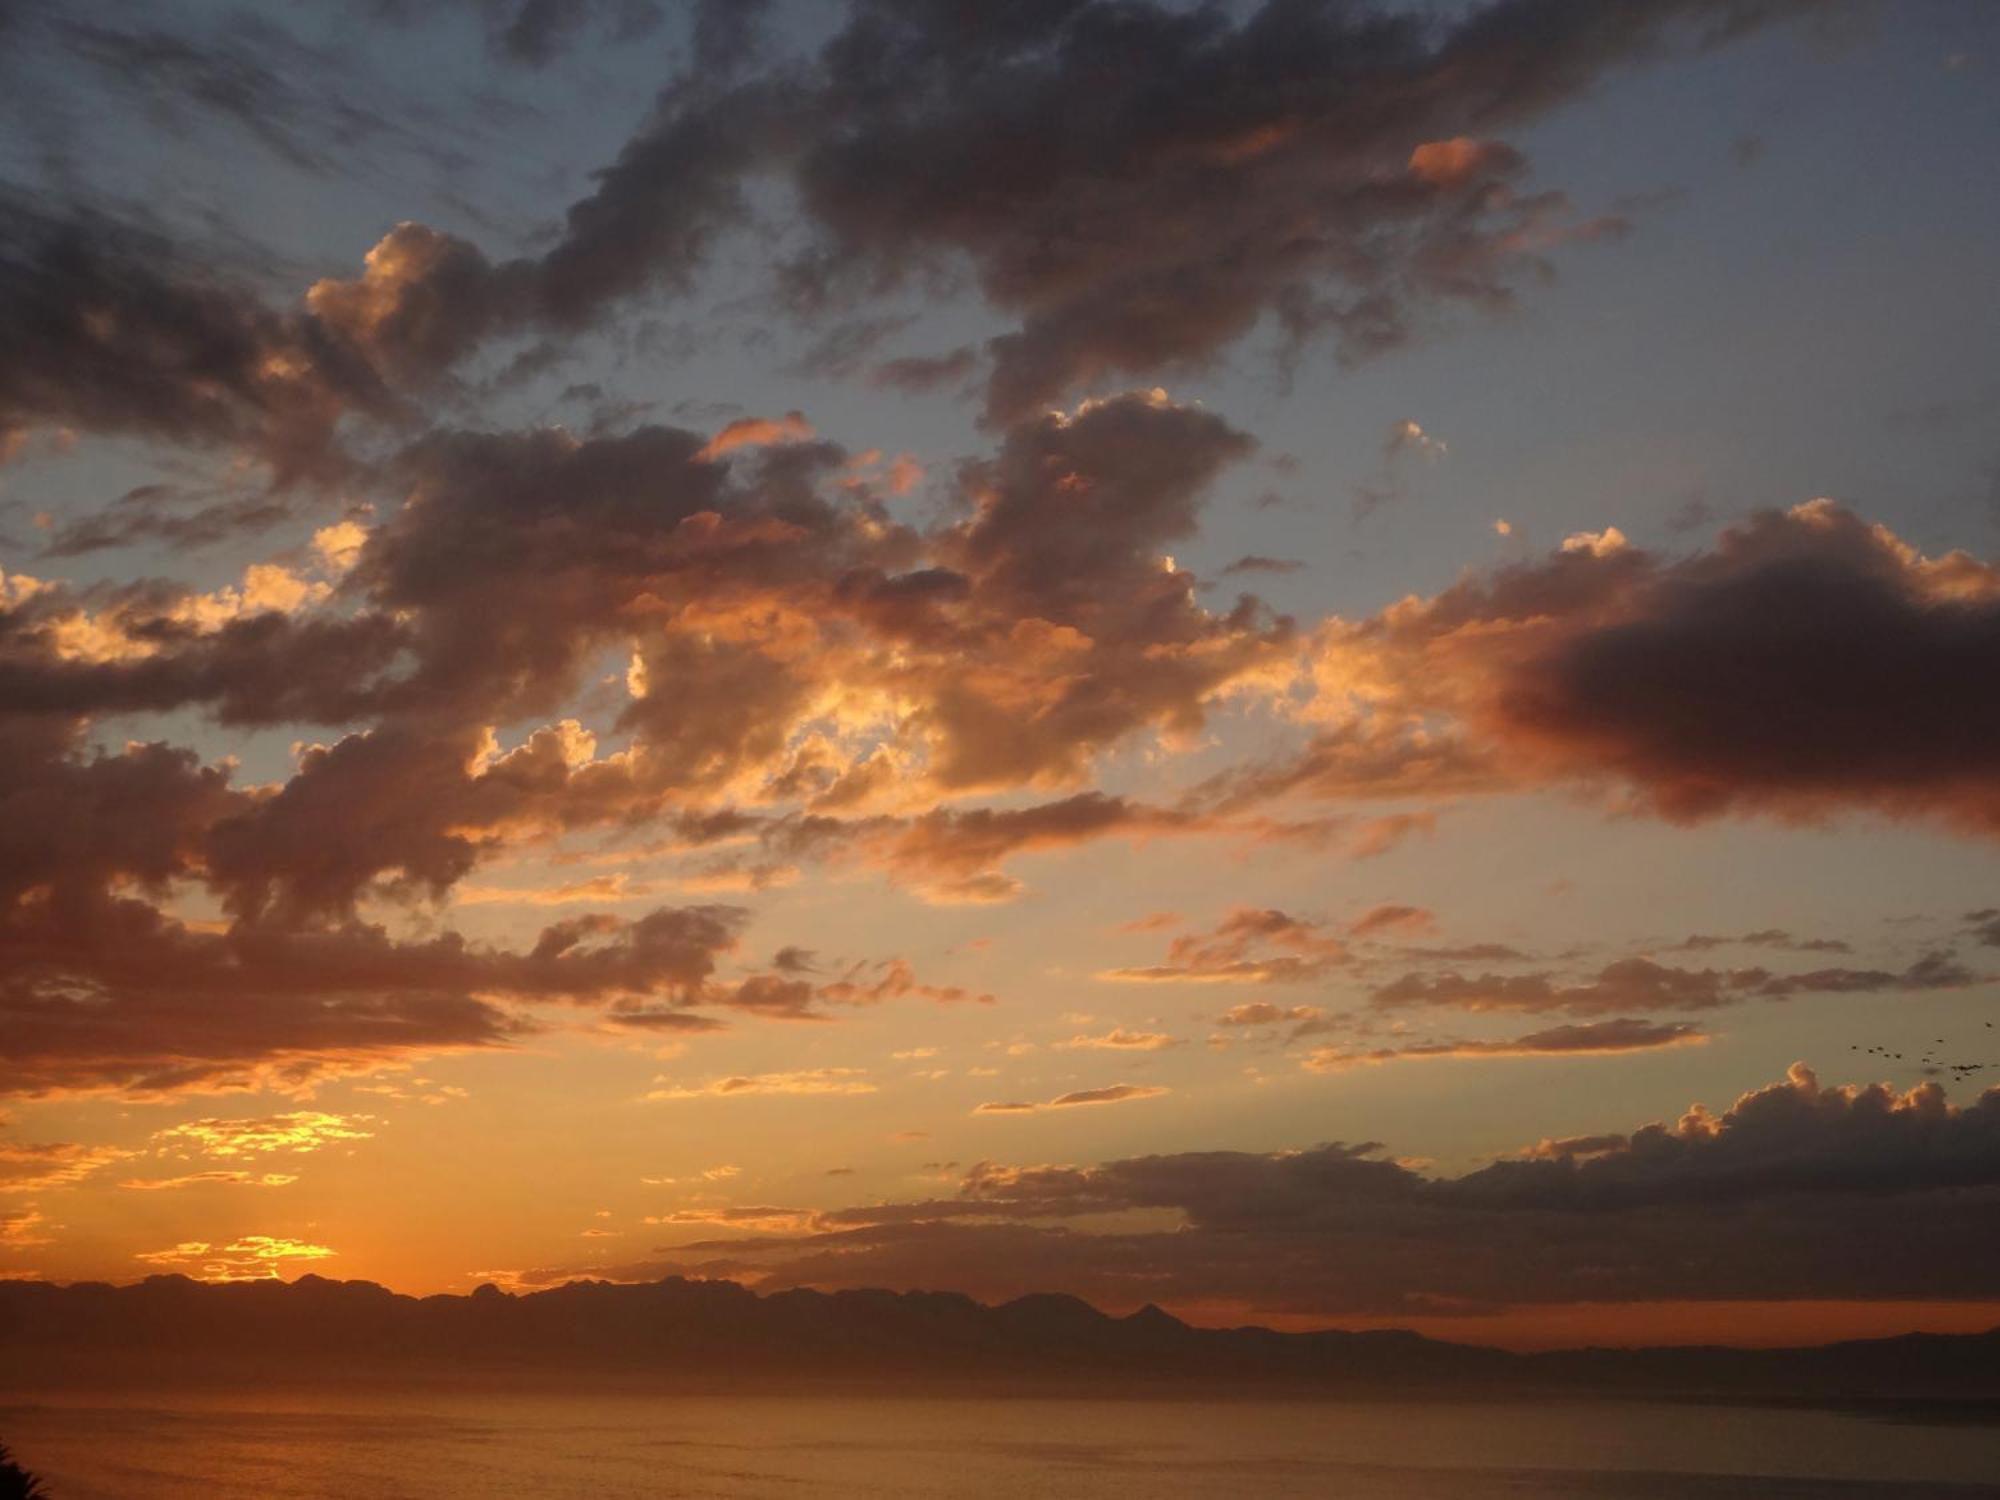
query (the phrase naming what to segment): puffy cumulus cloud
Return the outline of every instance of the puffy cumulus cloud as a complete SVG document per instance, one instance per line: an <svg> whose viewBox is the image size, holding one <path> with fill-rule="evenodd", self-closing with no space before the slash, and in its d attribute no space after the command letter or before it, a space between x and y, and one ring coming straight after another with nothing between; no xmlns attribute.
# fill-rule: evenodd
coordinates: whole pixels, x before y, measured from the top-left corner
<svg viewBox="0 0 2000 1500"><path fill-rule="evenodd" d="M920 722L940 742L936 778L956 789L1076 780L1092 755L1145 726L1185 736L1202 727L1206 705L1233 686L1278 671L1292 644L1292 626L1246 596L1224 615L1197 605L1195 577L1176 568L1162 549L1194 533L1201 500L1221 467L1248 451L1249 441L1219 418L1151 392L1084 404L1074 415L1047 414L1011 429L994 459L967 467L960 477L974 514L939 542L942 556L972 581L974 602L995 611L989 631L1005 630L1006 650L982 649L930 694Z"/></svg>
<svg viewBox="0 0 2000 1500"><path fill-rule="evenodd" d="M69 753L83 715L202 707L224 722L366 724L302 754L297 773L276 790L233 791L224 775L154 750L148 762L208 788L202 831L172 873L206 878L240 919L297 923L340 917L377 883L437 894L463 879L484 852L512 840L659 817L724 820L693 840L724 838L757 826L719 801L789 801L797 812L767 831L774 848L818 853L848 849L953 899L995 899L1014 889L993 865L1013 852L1117 833L1194 830L1213 820L1086 793L1035 808L908 813L943 794L1085 779L1095 756L1138 733L1191 734L1226 694L1271 688L1289 669L1291 628L1247 601L1219 616L1195 603L1193 579L1161 563L1157 548L1192 529L1198 494L1244 441L1216 419L1147 394L1037 420L960 478L967 518L924 536L891 522L827 444L799 443L724 467L700 461L701 439L663 427L583 442L560 434L437 434L403 456L410 502L376 527L325 538L345 569L335 600L287 571L259 570L226 599L140 587L100 602L46 587L10 594L0 655L11 704L42 716L32 738L41 781L110 781L114 767ZM500 752L487 725L564 708L603 652L630 650L625 751L599 757L591 732L563 720ZM756 884L780 866L739 872Z"/></svg>
<svg viewBox="0 0 2000 1500"><path fill-rule="evenodd" d="M759 20L753 8L702 6L693 31L693 69L667 83L649 120L571 208L545 252L495 262L468 240L417 224L399 225L374 248L357 277L322 280L306 299L314 328L356 365L405 386L421 385L499 335L572 334L638 293L688 291L726 234L749 223L756 181L784 183L808 245L772 270L785 303L812 320L840 298L869 295L941 271L968 271L987 302L1018 323L987 348L989 416L1010 423L1085 386L1204 365L1268 320L1292 349L1324 336L1349 360L1402 343L1437 306L1504 307L1523 273L1546 274L1551 246L1621 232L1619 217L1579 218L1561 191L1527 189L1524 157L1484 133L1523 126L1673 37L1735 38L1809 0L1643 0L1628 6L1488 3L1448 22L1326 0L1270 0L1238 16L1219 9L1071 0L971 20L948 6L855 0L818 53L755 66ZM601 6L539 0L516 9L489 6L505 54L537 61L586 26ZM898 389L963 380L979 357L963 349L881 362L873 378ZM1202 101L1198 109L1159 107L1162 99Z"/></svg>
<svg viewBox="0 0 2000 1500"><path fill-rule="evenodd" d="M1302 1066L1314 1072L1330 1072L1400 1061L1481 1058L1547 1058L1612 1056L1663 1048L1702 1045L1709 1038L1692 1023L1661 1023L1625 1017L1603 1021L1562 1025L1513 1038L1402 1043L1398 1045L1372 1048L1329 1046L1315 1048L1302 1059Z"/></svg>
<svg viewBox="0 0 2000 1500"><path fill-rule="evenodd" d="M0 686L9 710L9 724L48 754L66 718L115 713L159 713L181 708L203 709L225 724L340 723L371 711L373 690L405 644L399 623L381 614L340 615L305 607L325 597L312 583L289 573L260 572L241 587L204 593L156 581L82 591L13 574L0 598Z"/></svg>
<svg viewBox="0 0 2000 1500"><path fill-rule="evenodd" d="M1171 1092L1166 1086L1121 1084L1068 1092L1044 1101L1000 1101L983 1103L975 1107L974 1114L1017 1114L1034 1113L1078 1107L1113 1104L1155 1098Z"/></svg>
<svg viewBox="0 0 2000 1500"><path fill-rule="evenodd" d="M1282 0L1242 12L1077 0L987 15L866 0L817 61L813 136L790 166L803 205L825 241L799 275L817 296L844 282L902 276L939 261L969 264L987 301L1020 321L990 346L989 415L1006 421L1084 384L1203 364L1270 318L1294 344L1325 335L1350 359L1402 342L1431 305L1504 305L1512 279L1570 216L1561 193L1522 190L1523 159L1505 145L1461 140L1467 132L1522 124L1646 49L1677 21L1729 18L1747 25L1790 7L1669 3L1619 7L1489 5L1441 26L1386 9ZM1162 99L1202 101L1199 109L1160 108ZM939 186L978 182L977 194Z"/></svg>
<svg viewBox="0 0 2000 1500"><path fill-rule="evenodd" d="M558 711L597 652L629 649L631 697L620 722L638 741L629 758L587 774L600 804L737 792L802 801L811 811L843 815L932 793L1081 780L1095 754L1142 730L1189 734L1221 695L1288 669L1291 628L1248 600L1219 615L1196 603L1194 578L1161 565L1159 546L1192 532L1200 496L1246 441L1216 418L1155 396L1131 396L1036 420L1007 436L995 458L965 467L957 485L969 518L923 535L890 520L874 490L847 474L843 450L815 441L738 451L731 465L706 463L703 439L665 427L582 441L560 434L441 434L405 455L411 502L371 532L343 587L399 623L412 667L373 692L378 712L466 726Z"/></svg>
<svg viewBox="0 0 2000 1500"><path fill-rule="evenodd" d="M1408 599L1367 620L1326 625L1314 650L1315 707L1324 727L1308 750L1287 764L1239 774L1228 789L1240 796L1302 792L1336 796L1455 793L1550 785L1615 792L1636 807L1681 823L1737 812L1811 821L1850 809L1929 819L1981 837L2000 831L2000 771L1991 752L2000 723L1990 695L1975 690L2000 667L2000 571L1960 551L1928 558L1886 530L1822 500L1734 525L1706 551L1673 559L1601 535L1573 540L1553 555L1470 576L1434 597Z"/></svg>
<svg viewBox="0 0 2000 1500"><path fill-rule="evenodd" d="M410 221L395 226L368 254L358 276L325 278L310 287L304 302L317 330L352 362L418 390L445 379L455 365L493 339L531 331L572 337L617 301L650 291L686 292L707 260L719 235L747 221L746 174L769 158L798 117L779 80L766 77L723 90L688 81L668 85L650 127L626 143L616 160L598 173L595 191L569 206L561 235L545 254L495 261L465 238Z"/></svg>
<svg viewBox="0 0 2000 1500"><path fill-rule="evenodd" d="M1098 979L1126 983L1229 984L1297 983L1317 979L1349 961L1348 947L1340 937L1324 930L1324 925L1273 909L1239 908L1227 914L1211 932L1186 932L1170 940L1165 963L1100 971Z"/></svg>
<svg viewBox="0 0 2000 1500"><path fill-rule="evenodd" d="M255 291L194 263L194 257L151 234L97 218L56 219L10 196L0 200L0 319L11 332L0 361L0 452L15 435L39 429L115 434L247 451L265 459L281 484L339 473L334 428L348 411L393 418L401 405L365 365L345 357L312 319L270 309Z"/></svg>
<svg viewBox="0 0 2000 1500"><path fill-rule="evenodd" d="M627 1029L714 1030L691 1006L795 1017L906 996L949 1002L985 994L920 980L899 960L807 982L786 972L718 977L716 959L734 952L741 913L714 906L564 917L520 951L481 948L449 933L404 940L363 915L369 903L443 900L484 861L573 833L652 831L689 881L759 887L809 859L860 862L939 900L1001 899L1020 889L1003 862L1096 839L1221 830L1275 837L1267 820L1148 805L1092 790L1011 808L959 805L972 791L1087 782L1100 754L1143 734L1190 735L1228 694L1276 690L1291 672L1292 628L1249 600L1216 615L1157 550L1192 530L1201 493L1247 440L1202 411L1146 392L1035 419L958 476L960 510L926 533L898 524L834 446L808 439L706 461L698 434L653 426L615 437L436 432L401 455L406 504L371 524L324 528L315 545L336 581L260 563L236 587L202 595L154 583L92 592L10 577L0 601L0 805L0 1001L10 1021L3 1046L25 1088L233 1086L262 1077L300 1086L330 1068L373 1067L401 1052L502 1045L528 1025L522 1004L593 1003ZM161 743L94 749L89 726L103 715L198 710L227 725L330 724L341 732L297 747L293 774L262 786ZM615 753L565 710L592 689L612 652L630 661ZM178 916L195 894L220 904L221 924ZM504 746L494 724L542 723Z"/></svg>
<svg viewBox="0 0 2000 1500"><path fill-rule="evenodd" d="M1079 1166L975 1165L952 1196L820 1212L805 1233L678 1246L658 1271L722 1260L772 1286L923 1286L942 1280L994 1299L1059 1284L1109 1306L1233 1304L1258 1313L1447 1315L1524 1304L1674 1300L1984 1298L2000 1291L1988 1245L2000 1222L2000 1089L1957 1106L1933 1083L1903 1093L1881 1084L1828 1087L1799 1065L1783 1081L1746 1094L1720 1113L1696 1106L1676 1121L1542 1144L1460 1176L1438 1176L1385 1158L1376 1142L1270 1153L1182 1152Z"/></svg>
<svg viewBox="0 0 2000 1500"><path fill-rule="evenodd" d="M357 424L378 436L465 387L453 373L486 348L532 336L551 354L629 297L685 294L776 179L799 234L758 241L781 300L811 323L835 302L966 272L989 303L1018 324L987 347L877 361L870 378L897 390L961 381L987 365L989 416L1012 425L1081 390L1206 364L1262 323L1276 326L1289 350L1326 336L1350 359L1404 341L1435 306L1504 306L1522 272L1545 274L1550 246L1617 230L1616 218L1577 219L1560 191L1529 190L1520 153L1484 133L1523 125L1673 36L1735 37L1809 0L1647 0L1618 8L1493 2L1447 22L1324 0L1270 0L1244 14L1115 0L1072 0L972 22L942 7L853 0L816 54L760 62L761 4L696 6L683 69L540 253L496 259L465 237L412 221L390 228L351 275L323 277L288 307L211 268L216 256L102 218L55 219L15 198L0 205L0 319L15 333L0 364L0 450L35 428L126 434L249 451L281 484L349 473ZM175 77L149 104L210 110L299 166L319 171L371 134L423 149L419 134L372 115L330 61L268 27L253 37L130 30L37 17L36 26L109 77ZM537 64L594 29L623 33L658 10L595 0L476 0L500 56ZM207 509L183 534L216 536L273 519L269 499ZM1202 100L1199 110L1159 108L1162 98Z"/></svg>

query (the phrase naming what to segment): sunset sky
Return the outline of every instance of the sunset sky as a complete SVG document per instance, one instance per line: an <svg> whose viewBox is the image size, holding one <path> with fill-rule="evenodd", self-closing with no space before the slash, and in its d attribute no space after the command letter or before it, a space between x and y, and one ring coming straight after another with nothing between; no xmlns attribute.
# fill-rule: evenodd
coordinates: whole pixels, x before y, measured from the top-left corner
<svg viewBox="0 0 2000 1500"><path fill-rule="evenodd" d="M1213 0L483 0L161 5L12 0L0 32L0 1277L361 1277L414 1293L697 1274L761 1284L1072 1292L1119 1312L1153 1301L1198 1322L1391 1327L1529 1345L1598 1339L1799 1339L2000 1324L2000 192L2000 7L1973 0Z"/></svg>

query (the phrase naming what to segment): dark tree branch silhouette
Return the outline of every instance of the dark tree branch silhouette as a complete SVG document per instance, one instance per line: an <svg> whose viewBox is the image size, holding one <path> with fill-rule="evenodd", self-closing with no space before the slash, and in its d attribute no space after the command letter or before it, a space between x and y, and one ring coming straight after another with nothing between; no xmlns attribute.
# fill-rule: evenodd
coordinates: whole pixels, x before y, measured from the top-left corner
<svg viewBox="0 0 2000 1500"><path fill-rule="evenodd" d="M0 1500L52 1500L50 1493L36 1475L18 1465L4 1443L0 1443Z"/></svg>

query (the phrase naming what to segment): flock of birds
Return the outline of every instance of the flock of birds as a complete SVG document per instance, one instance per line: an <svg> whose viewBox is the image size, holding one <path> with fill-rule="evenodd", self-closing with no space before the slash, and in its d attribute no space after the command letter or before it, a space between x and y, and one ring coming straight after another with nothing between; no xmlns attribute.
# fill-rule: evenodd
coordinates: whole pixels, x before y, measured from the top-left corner
<svg viewBox="0 0 2000 1500"><path fill-rule="evenodd" d="M1918 1060L1924 1075L1934 1077L1949 1075L1955 1080L1962 1080L1991 1066L1987 1063L1953 1062L1946 1061L1933 1049L1945 1046L1945 1039L1939 1036L1926 1048ZM1886 1061L1904 1062L1907 1054L1880 1046L1862 1047L1855 1043L1849 1050L1871 1055ZM1994 1022L1988 1021L1982 1023L1987 1030L1994 1030Z"/></svg>

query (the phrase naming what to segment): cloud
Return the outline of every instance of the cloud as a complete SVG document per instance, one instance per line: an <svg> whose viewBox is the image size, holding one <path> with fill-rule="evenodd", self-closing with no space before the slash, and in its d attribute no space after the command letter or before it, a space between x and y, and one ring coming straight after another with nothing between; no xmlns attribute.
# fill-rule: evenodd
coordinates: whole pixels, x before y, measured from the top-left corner
<svg viewBox="0 0 2000 1500"><path fill-rule="evenodd" d="M302 1110L261 1117L235 1119L207 1118L184 1122L152 1133L153 1146L164 1151L181 1151L216 1159L277 1153L310 1154L336 1143L373 1139L374 1132L361 1126L372 1122L371 1118Z"/></svg>
<svg viewBox="0 0 2000 1500"><path fill-rule="evenodd" d="M369 1071L399 1056L505 1045L529 1024L482 995L545 1003L608 1004L642 1011L650 999L680 1005L745 1003L744 991L710 983L717 953L733 948L741 913L715 908L662 909L630 922L600 914L552 924L523 952L481 948L454 934L403 943L358 922L312 931L239 927L223 933L195 931L132 900L113 903L88 927L30 900L0 950L0 960L37 943L38 965L0 980L0 1055L9 1058L17 1091L115 1089L142 1095L192 1088L302 1085L328 1073Z"/></svg>
<svg viewBox="0 0 2000 1500"><path fill-rule="evenodd" d="M1753 517L1726 530L1708 552L1662 558L1605 533L1573 538L1551 556L1472 575L1433 598L1407 600L1373 619L1322 628L1314 666L1327 727L1289 764L1227 778L1233 795L1437 796L1554 786L1604 793L1629 807L1685 824L1734 813L1807 823L1854 810L1931 821L1979 837L2000 829L2000 787L1988 749L1999 725L1985 696L1971 689L2000 666L2000 573L1961 551L1929 559L1895 536L1826 500Z"/></svg>
<svg viewBox="0 0 2000 1500"><path fill-rule="evenodd" d="M1701 1010L1730 1004L1741 998L1732 991L1732 976L1720 971L1676 969L1644 958L1629 958L1606 965L1593 979L1566 985L1545 974L1462 976L1454 972L1430 978L1410 973L1375 990L1371 1002L1378 1007L1437 1006L1476 1012L1563 1012L1586 1015L1636 1010Z"/></svg>
<svg viewBox="0 0 2000 1500"><path fill-rule="evenodd" d="M815 436L814 430L799 412L792 411L779 418L746 417L732 420L719 430L697 453L697 461L713 462L737 449L807 441Z"/></svg>
<svg viewBox="0 0 2000 1500"><path fill-rule="evenodd" d="M973 1114L1006 1114L1031 1113L1079 1106L1111 1104L1156 1097L1172 1092L1168 1087L1156 1085L1127 1085L1121 1084L1066 1093L1045 1101L1035 1102L989 1102L978 1105Z"/></svg>
<svg viewBox="0 0 2000 1500"><path fill-rule="evenodd" d="M911 395L923 394L964 384L977 370L981 361L977 352L972 346L960 346L939 354L903 356L882 361L871 368L866 379L877 389Z"/></svg>
<svg viewBox="0 0 2000 1500"><path fill-rule="evenodd" d="M881 867L929 901L950 905L1012 900L1023 886L998 868L1004 861L1026 854L1064 850L1103 838L1122 837L1133 840L1203 831L1203 821L1195 816L1091 790L1051 802L1008 808L936 808L914 818L853 830L821 825L797 830L804 838L831 838L836 849L848 843L852 857Z"/></svg>
<svg viewBox="0 0 2000 1500"><path fill-rule="evenodd" d="M664 1084L649 1091L645 1097L653 1102L715 1097L726 1098L769 1095L856 1095L874 1093L877 1087L860 1070L843 1066L721 1077L697 1085Z"/></svg>
<svg viewBox="0 0 2000 1500"><path fill-rule="evenodd" d="M989 1005L995 1003L994 995L957 986L943 986L920 982L908 961L899 958L853 964L838 978L818 986L814 994L827 1004L867 1007L889 1000L913 996L941 1004L973 1003Z"/></svg>
<svg viewBox="0 0 2000 1500"><path fill-rule="evenodd" d="M792 1208L752 1205L729 1207L693 1207L642 1219L642 1223L660 1227L716 1226L763 1231L794 1233L810 1227L814 1220L814 1211Z"/></svg>
<svg viewBox="0 0 2000 1500"><path fill-rule="evenodd" d="M50 1227L45 1215L31 1204L18 1209L0 1209L0 1251L12 1251L48 1245L54 1242L43 1232Z"/></svg>
<svg viewBox="0 0 2000 1500"><path fill-rule="evenodd" d="M1989 1298L2000 1289L1986 1244L2000 1223L2000 1089L1955 1106L1935 1083L1902 1092L1881 1084L1825 1086L1805 1067L1715 1113L1696 1105L1676 1121L1546 1143L1458 1176L1432 1175L1385 1158L1378 1143L1336 1144L1282 1152L1186 1151L1079 1166L975 1165L951 1197L822 1211L812 1229L785 1238L686 1245L651 1274L721 1257L768 1286L927 1286L946 1279L980 1297L1001 1298L1056 1284L1108 1305L1233 1305L1258 1314L1440 1316L1553 1303L1706 1300ZM1133 1228L1115 1216L1140 1212L1171 1217L1166 1228Z"/></svg>
<svg viewBox="0 0 2000 1500"><path fill-rule="evenodd" d="M1693 933L1665 951L1697 952L1732 946L1763 947L1793 952L1816 952L1845 953L1851 951L1851 945L1842 940L1823 938L1799 938L1781 929L1770 928L1733 935Z"/></svg>
<svg viewBox="0 0 2000 1500"><path fill-rule="evenodd" d="M1669 1011L1707 1010L1759 998L1782 999L1803 995L1963 989L1990 981L1941 952L1928 955L1901 970L1829 968L1780 975L1759 967L1731 970L1675 968L1643 957L1619 959L1579 982L1567 983L1547 973L1467 976L1452 972L1431 976L1409 973L1376 989L1370 999L1376 1008L1439 1007L1475 1012L1565 1013L1586 1016L1638 1010Z"/></svg>
<svg viewBox="0 0 2000 1500"><path fill-rule="evenodd" d="M218 1169L165 1178L143 1179L137 1178L121 1181L118 1185L121 1189L145 1191L164 1191L211 1185L282 1187L299 1181L296 1175L281 1173L252 1173L247 1171Z"/></svg>
<svg viewBox="0 0 2000 1500"><path fill-rule="evenodd" d="M1436 921L1434 914L1425 908L1404 904L1386 903L1372 907L1349 923L1347 930L1350 937L1365 938L1386 934L1405 936L1419 936L1435 931Z"/></svg>
<svg viewBox="0 0 2000 1500"><path fill-rule="evenodd" d="M1165 1033L1132 1031L1119 1027L1099 1035L1075 1035L1066 1041L1053 1044L1059 1050L1095 1050L1158 1051L1182 1045L1181 1040Z"/></svg>
<svg viewBox="0 0 2000 1500"><path fill-rule="evenodd" d="M34 1143L0 1140L0 1194L36 1192L70 1186L86 1179L102 1167L133 1155L122 1148L66 1142Z"/></svg>
<svg viewBox="0 0 2000 1500"><path fill-rule="evenodd" d="M1371 1049L1316 1047L1303 1060L1302 1065L1311 1071L1326 1072L1399 1061L1480 1058L1586 1057L1608 1056L1706 1043L1708 1036L1691 1023L1661 1023L1627 1018L1563 1025L1509 1039L1414 1043Z"/></svg>
<svg viewBox="0 0 2000 1500"><path fill-rule="evenodd" d="M1506 145L1459 139L1467 128L1523 124L1656 44L1678 21L1708 17L1708 4L1644 4L1618 14L1567 6L1527 15L1490 5L1440 27L1400 14L1326 4L1265 4L1242 14L1108 3L1068 3L972 21L944 10L867 4L822 56L824 129L792 170L826 243L811 266L812 285L903 275L948 256L968 260L988 301L1020 321L990 345L989 415L1004 421L1087 384L1205 364L1271 317L1294 345L1324 336L1349 360L1399 343L1438 305L1505 306L1513 277L1535 265L1525 248L1558 232L1569 210L1560 193L1520 191L1523 159ZM1200 116L1156 107L1160 98L1201 98ZM1731 9L1746 27L1785 8ZM978 195L938 192L933 184L975 181ZM1122 60L1114 78L1100 63L1113 53Z"/></svg>
<svg viewBox="0 0 2000 1500"><path fill-rule="evenodd" d="M833 446L804 440L710 465L696 434L651 427L616 437L434 432L394 461L411 497L395 514L327 540L343 571L338 588L259 564L227 599L148 584L96 595L14 579L0 608L0 680L9 700L10 825L4 838L18 920L0 951L0 991L39 1089L105 1086L147 1091L314 1075L426 1050L505 1045L527 1022L509 1003L608 1003L619 1026L697 1029L674 1012L697 1003L792 1015L890 993L960 998L892 967L818 992L758 975L724 984L713 973L739 919L720 907L663 908L624 920L590 912L549 925L526 952L482 950L450 934L400 943L358 917L365 901L442 898L496 852L577 831L665 823L679 852L739 844L681 878L759 885L807 857L872 864L935 900L1001 900L1022 889L1003 861L1101 838L1228 830L1212 816L1085 791L1006 809L947 806L939 798L1087 780L1097 755L1139 734L1192 734L1222 695L1278 684L1295 634L1250 601L1215 615L1157 549L1191 532L1206 484L1248 441L1202 411L1143 392L1033 418L960 475L964 508L927 535L891 523ZM85 725L94 715L202 708L227 726L333 723L347 732L301 747L292 776L261 788L164 744L86 751ZM575 718L556 719L503 748L490 725L556 711L583 688L590 662L621 646L632 653L615 755ZM193 930L156 902L172 882L208 889L230 921L225 931ZM243 998L225 1014L201 1009L203 986ZM73 829L113 828L84 851Z"/></svg>
<svg viewBox="0 0 2000 1500"><path fill-rule="evenodd" d="M1125 983L1234 984L1298 983L1316 979L1348 961L1348 951L1342 939L1323 932L1322 925L1273 909L1238 908L1227 914L1211 933L1188 932L1171 941L1165 963L1149 966L1115 968L1098 973L1098 979Z"/></svg>
<svg viewBox="0 0 2000 1500"><path fill-rule="evenodd" d="M655 5L614 0L477 0L477 7L484 15L491 50L504 60L535 70L569 52L592 27L603 29L619 44L629 44L650 37L663 17ZM724 6L705 0L696 7L696 52L704 63L718 67L753 45L764 6L759 0L745 0L739 5ZM394 14L398 8L394 3L380 8Z"/></svg>
<svg viewBox="0 0 2000 1500"><path fill-rule="evenodd" d="M726 234L747 224L757 178L788 180L811 244L774 270L785 303L807 313L961 263L987 301L1017 325L989 343L988 417L1013 422L1085 386L1205 366L1269 318L1291 350L1324 337L1349 361L1401 344L1439 307L1505 308L1521 277L1547 273L1550 247L1623 229L1615 215L1579 220L1559 190L1525 190L1526 161L1510 146L1466 132L1524 126L1670 39L1726 18L1730 38L1804 7L1795 0L1652 0L1616 9L1488 4L1448 24L1328 3L1268 3L1242 15L1093 0L1064 3L973 22L940 8L859 3L815 57L749 70L758 22L703 6L693 31L698 70L666 87L651 118L568 210L560 235L542 254L495 262L464 238L403 223L373 249L360 277L320 281L306 299L314 323L354 362L410 388L436 377L491 339L528 332L572 334L637 294L687 292ZM581 0L538 0L488 17L500 53L533 64L551 57L599 11ZM889 363L877 377L901 389L964 378L975 355L958 350ZM1200 116L1156 106L1169 97L1203 99ZM1122 65L1111 82L1098 60L1114 49Z"/></svg>
<svg viewBox="0 0 2000 1500"><path fill-rule="evenodd" d="M1322 1013L1318 1007L1307 1005L1297 1005L1281 1007L1270 1002L1259 1001L1245 1003L1232 1007L1217 1018L1215 1024L1225 1027L1255 1027L1275 1025L1290 1022L1308 1022L1319 1018Z"/></svg>
<svg viewBox="0 0 2000 1500"><path fill-rule="evenodd" d="M166 1249L137 1254L134 1258L148 1264L173 1270L208 1283L280 1279L283 1270L297 1262L322 1260L336 1255L332 1249L293 1238L248 1234L223 1244L199 1241L182 1242Z"/></svg>
<svg viewBox="0 0 2000 1500"><path fill-rule="evenodd" d="M308 322L267 309L254 291L197 265L194 258L159 238L98 217L57 218L12 200L0 202L0 320L13 331L0 362L0 442L42 427L140 437L191 446L240 447L261 454L280 483L335 474L334 427L347 410L390 416L396 403L369 375L329 355Z"/></svg>
<svg viewBox="0 0 2000 1500"><path fill-rule="evenodd" d="M1222 569L1222 576L1227 577L1248 574L1288 574L1304 570L1307 565L1303 561L1249 554L1237 558Z"/></svg>

